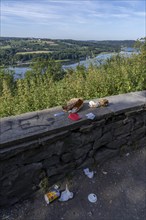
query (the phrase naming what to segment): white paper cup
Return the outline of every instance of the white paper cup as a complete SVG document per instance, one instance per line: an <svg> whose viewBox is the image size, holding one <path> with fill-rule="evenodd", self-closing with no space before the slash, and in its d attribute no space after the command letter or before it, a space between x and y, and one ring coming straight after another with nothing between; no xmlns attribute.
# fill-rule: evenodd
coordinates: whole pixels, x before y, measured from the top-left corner
<svg viewBox="0 0 146 220"><path fill-rule="evenodd" d="M95 203L97 200L97 196L93 193L92 193L88 195L88 199L91 203Z"/></svg>

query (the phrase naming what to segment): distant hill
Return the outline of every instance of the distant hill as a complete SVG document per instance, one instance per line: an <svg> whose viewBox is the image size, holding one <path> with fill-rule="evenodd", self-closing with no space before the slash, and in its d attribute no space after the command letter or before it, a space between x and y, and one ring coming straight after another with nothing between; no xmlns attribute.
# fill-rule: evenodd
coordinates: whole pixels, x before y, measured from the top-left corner
<svg viewBox="0 0 146 220"><path fill-rule="evenodd" d="M32 62L33 59L41 57L42 58L49 58L55 60L66 61L64 60L73 61L78 61L86 58L87 57L92 57L96 56L100 53L105 52L120 52L122 47L133 47L135 42L134 40L126 40L122 41L114 40L106 40L102 41L92 40L85 41L68 39L60 39L38 38L31 38L11 37L0 37L0 66L11 65L15 65L27 62L27 63Z"/></svg>

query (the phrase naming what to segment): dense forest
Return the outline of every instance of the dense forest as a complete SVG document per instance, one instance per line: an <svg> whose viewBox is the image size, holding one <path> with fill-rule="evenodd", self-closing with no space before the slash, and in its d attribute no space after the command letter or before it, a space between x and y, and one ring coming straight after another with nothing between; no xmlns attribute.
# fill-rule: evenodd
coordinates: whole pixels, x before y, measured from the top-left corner
<svg viewBox="0 0 146 220"><path fill-rule="evenodd" d="M81 97L84 99L91 99L96 98L134 91L142 90L146 89L146 38L142 41L138 41L136 46L140 48L140 54L134 54L130 57L126 57L119 55L114 56L99 66L92 64L87 68L79 64L76 69L71 69L63 70L61 64L49 58L38 58L31 64L31 70L27 71L24 78L20 79L14 79L14 73L6 69L2 68L0 70L0 101L1 105L0 112L0 117L20 114L21 113L49 108L55 106L62 105L71 98L76 97ZM67 43L72 42L68 40Z"/></svg>
<svg viewBox="0 0 146 220"><path fill-rule="evenodd" d="M88 57L93 57L97 56L100 52L119 52L122 47L133 47L135 41L131 40L123 41L87 41L65 40L55 40L47 39L25 38L12 38L0 37L0 66L10 66L27 64L27 65L31 63L33 59L40 58L57 60L62 62L77 61L84 59Z"/></svg>

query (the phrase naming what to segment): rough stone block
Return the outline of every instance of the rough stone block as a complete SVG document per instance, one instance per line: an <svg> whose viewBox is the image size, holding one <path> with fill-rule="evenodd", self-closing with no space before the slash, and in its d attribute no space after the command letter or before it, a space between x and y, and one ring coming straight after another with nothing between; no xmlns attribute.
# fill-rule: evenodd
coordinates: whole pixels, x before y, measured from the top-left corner
<svg viewBox="0 0 146 220"><path fill-rule="evenodd" d="M117 150L118 149L114 150L116 149L112 150L114 149L108 149L105 147L102 148L96 151L94 158L97 163L100 164L106 161L106 160L115 156L119 153L119 149Z"/></svg>
<svg viewBox="0 0 146 220"><path fill-rule="evenodd" d="M96 128L92 131L91 136L91 141L95 141L93 140L97 139L101 138L102 134L102 128Z"/></svg>
<svg viewBox="0 0 146 220"><path fill-rule="evenodd" d="M117 139L111 142L106 145L107 148L114 149L119 148L127 143L127 139L125 138L119 138L121 139Z"/></svg>
<svg viewBox="0 0 146 220"><path fill-rule="evenodd" d="M81 169L89 167L93 165L95 161L94 158L87 158L79 167L79 168L83 168Z"/></svg>
<svg viewBox="0 0 146 220"><path fill-rule="evenodd" d="M82 146L83 142L81 137L81 133L77 132L72 132L72 134L68 137L64 139L64 142L63 147L65 151L72 151L74 148L74 150L79 147Z"/></svg>
<svg viewBox="0 0 146 220"><path fill-rule="evenodd" d="M122 126L123 126L123 120L119 120L121 121L115 121L111 123L106 124L103 129L103 133L107 133L109 131L115 130L116 129ZM118 120L118 119L117 118L117 120Z"/></svg>
<svg viewBox="0 0 146 220"><path fill-rule="evenodd" d="M91 131L94 127L94 125L92 124L88 125L83 125L80 129L79 131L83 133L87 133Z"/></svg>
<svg viewBox="0 0 146 220"><path fill-rule="evenodd" d="M145 135L146 137L146 127L144 126L140 128L136 130L135 130L131 133L131 137L130 138L132 142L135 141L142 139Z"/></svg>
<svg viewBox="0 0 146 220"><path fill-rule="evenodd" d="M103 120L99 120L97 121L91 123L94 124L94 127L100 127L105 125L106 119L101 119Z"/></svg>
<svg viewBox="0 0 146 220"><path fill-rule="evenodd" d="M96 149L91 149L88 154L89 157L93 157L94 153L95 155Z"/></svg>
<svg viewBox="0 0 146 220"><path fill-rule="evenodd" d="M42 162L43 168L47 169L52 166L55 165L59 164L60 162L59 156L54 156L56 155L53 156L46 159Z"/></svg>
<svg viewBox="0 0 146 220"><path fill-rule="evenodd" d="M83 155L83 156L75 161L76 163L76 167L79 167L85 160L87 156L88 155Z"/></svg>
<svg viewBox="0 0 146 220"><path fill-rule="evenodd" d="M67 163L73 160L74 159L73 154L73 152L69 152L71 153L66 153L61 156L61 160L65 163Z"/></svg>
<svg viewBox="0 0 146 220"><path fill-rule="evenodd" d="M108 106L108 109L112 111L115 115L119 115L119 114L128 112L129 111L133 111L141 109L144 107L145 101L144 97L140 97L139 95L139 97L129 93L125 94L121 94L116 96L112 96L108 97L109 103L111 103L112 104Z"/></svg>
<svg viewBox="0 0 146 220"><path fill-rule="evenodd" d="M75 151L74 153L74 157L75 159L79 159L81 157L85 155L89 152L90 149L92 149L92 144L88 144L84 146L83 146Z"/></svg>
<svg viewBox="0 0 146 220"><path fill-rule="evenodd" d="M95 140L93 147L93 149L97 149L103 145L107 144L108 143L112 140L112 136L111 132L108 132L104 134L103 135L101 138Z"/></svg>
<svg viewBox="0 0 146 220"><path fill-rule="evenodd" d="M135 120L135 122L133 124L133 130L143 127L145 125L146 126L144 118L140 117L136 117Z"/></svg>
<svg viewBox="0 0 146 220"><path fill-rule="evenodd" d="M146 147L146 136L142 138L134 143L134 145L136 145L138 147Z"/></svg>
<svg viewBox="0 0 146 220"><path fill-rule="evenodd" d="M120 135L122 135L126 133L130 133L132 128L132 124L130 123L128 124L127 124L115 129L114 132L114 136L116 137Z"/></svg>
<svg viewBox="0 0 146 220"><path fill-rule="evenodd" d="M84 134L81 135L82 143L82 145L85 145L90 142L94 142L96 140L94 139L99 139L102 135L102 128L95 128L95 129L88 133Z"/></svg>
<svg viewBox="0 0 146 220"><path fill-rule="evenodd" d="M53 166L48 168L47 171L47 176L50 177L55 175L59 175L63 173L67 174L68 172L74 169L76 165L75 162L73 162L68 164L62 165L61 164L58 166Z"/></svg>
<svg viewBox="0 0 146 220"><path fill-rule="evenodd" d="M38 186L40 180L39 178L40 172L41 174L42 164L40 163L35 163L37 164L33 164L27 165L16 170L12 170L14 171L10 173L8 173L8 175L2 183L1 187L0 198L1 196L0 202L0 206L5 205L9 205L14 203L22 199L22 198L30 196L34 191L34 185L37 186Z"/></svg>

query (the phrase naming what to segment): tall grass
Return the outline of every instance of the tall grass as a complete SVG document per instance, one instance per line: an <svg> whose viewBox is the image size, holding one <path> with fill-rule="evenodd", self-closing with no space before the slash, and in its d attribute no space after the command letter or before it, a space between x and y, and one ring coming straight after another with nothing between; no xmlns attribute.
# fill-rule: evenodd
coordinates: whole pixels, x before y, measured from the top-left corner
<svg viewBox="0 0 146 220"><path fill-rule="evenodd" d="M53 67L42 65L42 63L35 63L35 68L30 71L29 72L28 76L23 79L19 79L14 82L14 80L9 80L1 73L0 115L1 117L20 114L26 112L38 110L55 106L61 105L65 102L71 98L76 97L81 97L85 99L90 99L113 95L117 94L124 93L146 89L146 71L144 57L140 54L138 55L134 55L129 58L118 56L113 57L104 64L100 66L90 65L87 69L83 66L79 66L74 70L69 69L61 80L55 80L51 71ZM58 71L55 66L53 71ZM43 67L43 75L42 73L41 64Z"/></svg>

